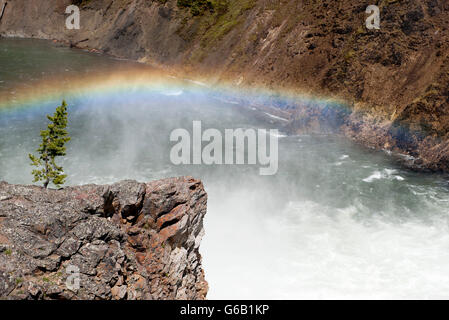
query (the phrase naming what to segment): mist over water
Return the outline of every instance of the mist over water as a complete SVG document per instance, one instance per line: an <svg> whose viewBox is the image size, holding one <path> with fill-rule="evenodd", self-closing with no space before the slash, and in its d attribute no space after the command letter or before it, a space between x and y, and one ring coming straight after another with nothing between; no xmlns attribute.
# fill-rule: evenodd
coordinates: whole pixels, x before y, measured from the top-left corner
<svg viewBox="0 0 449 320"><path fill-rule="evenodd" d="M203 180L209 199L205 225L206 234L201 245L204 267L210 287L209 299L231 299L370 298L449 298L449 204L447 183L442 176L419 174L401 169L389 155L358 147L343 139L331 135L282 137L279 141L279 170L275 176L259 176L259 165L208 166L204 165L173 166L170 161L170 132L178 127L192 131L192 120L202 120L203 129L262 128L268 129L277 126L272 117L242 105L217 100L205 90L201 93L176 89L150 93L137 90L126 94L88 95L69 101L69 131L73 140L68 144L68 156L60 161L69 177L68 184L73 185L91 183L104 184L126 179L144 181L182 175L190 175ZM13 183L30 183L32 179L27 153L34 151L40 142L39 131L46 126L45 114L52 113L60 101L44 101L31 109L0 112L0 179ZM84 53L46 46L37 49L58 56L64 69L92 68L99 56L87 61ZM35 46L32 42L15 47L0 40L0 52L11 54L11 50L28 50L22 57L28 62ZM0 72L3 90L11 90L7 83L14 81L14 74L21 74L26 78L28 67L19 64L7 74ZM103 57L102 64L117 63ZM1 58L0 69L8 62Z"/></svg>

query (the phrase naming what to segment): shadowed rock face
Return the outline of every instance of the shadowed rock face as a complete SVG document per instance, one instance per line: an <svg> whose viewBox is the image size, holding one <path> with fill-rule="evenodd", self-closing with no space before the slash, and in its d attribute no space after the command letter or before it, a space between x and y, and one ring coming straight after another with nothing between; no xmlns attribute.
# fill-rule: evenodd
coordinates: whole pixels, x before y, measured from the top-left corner
<svg viewBox="0 0 449 320"><path fill-rule="evenodd" d="M4 182L0 182L0 298L17 299L205 299L208 289L201 263L199 247L204 232L203 219L206 212L207 195L201 182L189 177L182 177L144 183L125 181L108 186L89 185L58 190L48 190L34 186L11 185ZM75 286L79 278L79 289Z"/></svg>

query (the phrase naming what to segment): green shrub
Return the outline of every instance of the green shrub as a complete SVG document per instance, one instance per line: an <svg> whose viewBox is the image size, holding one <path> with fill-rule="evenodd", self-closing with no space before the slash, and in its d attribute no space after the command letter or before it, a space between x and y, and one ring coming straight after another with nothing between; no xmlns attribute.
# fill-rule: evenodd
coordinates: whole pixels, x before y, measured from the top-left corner
<svg viewBox="0 0 449 320"><path fill-rule="evenodd" d="M195 16L204 14L206 11L213 12L214 10L214 5L212 1L208 0L178 0L177 3L178 7L185 8L190 8L191 13Z"/></svg>

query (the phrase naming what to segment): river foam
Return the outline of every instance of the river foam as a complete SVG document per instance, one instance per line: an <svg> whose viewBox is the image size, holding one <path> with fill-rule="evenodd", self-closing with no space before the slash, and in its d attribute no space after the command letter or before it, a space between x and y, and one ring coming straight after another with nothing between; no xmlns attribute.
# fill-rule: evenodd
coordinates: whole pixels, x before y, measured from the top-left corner
<svg viewBox="0 0 449 320"><path fill-rule="evenodd" d="M82 76L74 75L72 86L66 91L53 79L30 81L28 90L20 90L9 99L0 103L7 111L0 111L0 179L13 183L30 183L32 179L27 155L39 146L39 133L46 125L45 115L51 113L66 93L69 98L69 130L71 137L66 158L59 160L68 174L68 185L92 183L103 184L125 179L145 181L172 176L191 175L203 180L209 197L205 226L206 233L201 247L207 279L210 285L209 299L274 299L419 298L449 298L449 207L447 183L443 176L420 174L404 170L385 153L364 149L332 135L283 136L279 141L279 170L275 176L260 177L255 166L176 166L170 163L170 132L177 128L190 128L193 120L201 120L206 128L273 128L272 118L242 102L241 96L230 100L216 98L222 93L194 83L170 85L156 77L134 79L118 90L123 81L144 74L140 72L123 73L104 79L91 71L101 57L89 58L71 51L48 52L40 47L33 57L32 48L25 46L29 62L34 59L60 56L61 70L79 68L91 70ZM35 71L17 61L4 67L16 69L9 74L20 74L35 79L40 72L51 72L38 64ZM0 89L11 91L18 79L10 78ZM105 58L102 62L107 66L112 63Z"/></svg>

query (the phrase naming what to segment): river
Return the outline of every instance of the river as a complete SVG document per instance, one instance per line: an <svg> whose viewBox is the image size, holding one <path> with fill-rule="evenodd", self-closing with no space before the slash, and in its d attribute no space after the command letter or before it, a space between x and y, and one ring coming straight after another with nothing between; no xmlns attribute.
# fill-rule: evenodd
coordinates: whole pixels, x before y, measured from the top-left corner
<svg viewBox="0 0 449 320"><path fill-rule="evenodd" d="M335 135L279 135L279 166L276 176L260 176L258 165L173 165L170 161L170 132L177 128L191 129L193 120L201 120L204 128L276 128L278 123L264 113L235 102L219 99L204 86L194 90L186 82L186 87L154 86L154 90L110 91L78 94L69 100L69 131L72 138L68 145L68 155L60 161L68 175L68 184L109 183L124 179L144 181L173 176L190 175L202 179L209 196L208 211L205 223L206 234L201 246L204 267L210 287L209 299L356 299L449 298L449 185L442 175L416 173L401 168L395 158L386 153L365 149ZM26 106L19 107L23 92L28 91L28 98L56 83L42 84L52 78L67 82L94 77L100 82L99 74L105 71L144 68L133 63L62 47L46 41L0 39L0 149L0 180L28 184L32 182L31 169L27 155L39 146L39 131L46 126L46 114L52 113L62 97L41 95Z"/></svg>

